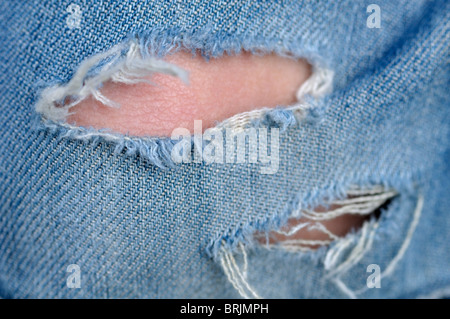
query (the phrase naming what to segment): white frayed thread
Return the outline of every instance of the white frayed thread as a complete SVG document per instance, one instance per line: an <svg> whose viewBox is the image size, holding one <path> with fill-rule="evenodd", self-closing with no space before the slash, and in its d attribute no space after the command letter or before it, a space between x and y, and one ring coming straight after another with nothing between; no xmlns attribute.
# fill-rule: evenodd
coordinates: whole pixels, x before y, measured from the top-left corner
<svg viewBox="0 0 450 319"><path fill-rule="evenodd" d="M370 222L365 222L359 240L346 259L339 264L340 256L352 242L352 240L344 241L340 242L327 253L324 262L324 268L329 271L325 278L333 281L342 292L352 299L357 299L357 294L345 285L341 280L341 276L362 259L363 256L369 251L372 246L375 232L378 227L378 222L374 223ZM372 230L369 232L369 227Z"/></svg>
<svg viewBox="0 0 450 319"><path fill-rule="evenodd" d="M302 252L306 253L307 252L311 252L315 250L313 247L306 245L295 244L291 245L281 245L282 249L287 252L294 253ZM280 248L280 245L274 244L266 244L268 245L263 246L268 249L275 249Z"/></svg>
<svg viewBox="0 0 450 319"><path fill-rule="evenodd" d="M409 227L405 239L396 255L390 262L384 271L380 275L380 280L392 274L398 263L404 255L411 241L416 228L420 219L423 208L424 199L422 195L419 195L410 226ZM337 277L332 279L341 290L343 292L348 296L353 299L357 298L358 295L366 291L369 288L365 287L357 291L352 291L341 281L340 276L356 263L360 258L357 260L353 258L352 262L344 267L342 265L349 262L347 261L352 258L351 253L347 260L343 262L339 268L334 271L329 273L326 277L334 276L338 273ZM330 250L325 259L325 268L332 268L337 262L339 256L333 256L333 252ZM363 253L358 255L361 257L367 252L372 245L374 235L370 235L370 245L367 246ZM374 234L378 224L375 224L371 232ZM345 249L336 248L340 252Z"/></svg>
<svg viewBox="0 0 450 319"><path fill-rule="evenodd" d="M237 264L233 254L229 251L222 247L220 258L221 265L228 279L233 286L243 298L248 299L262 299L259 295L249 284L247 280L247 270L248 266L247 255L244 248L242 244L239 245L243 255L244 263L243 272Z"/></svg>
<svg viewBox="0 0 450 319"><path fill-rule="evenodd" d="M336 240L340 238L340 237L333 233L325 227L322 223L318 222L316 222L309 227L307 228L310 230L318 230L324 233L330 237L331 239Z"/></svg>
<svg viewBox="0 0 450 319"><path fill-rule="evenodd" d="M301 223L293 227L288 231L279 230L275 231L276 233L289 237L294 235L299 231L304 228L311 225L311 223L309 222L304 222L306 223Z"/></svg>
<svg viewBox="0 0 450 319"><path fill-rule="evenodd" d="M357 299L357 295L350 289L344 284L340 278L336 278L332 280L340 290L344 293L351 299Z"/></svg>
<svg viewBox="0 0 450 319"><path fill-rule="evenodd" d="M340 277L361 260L366 253L371 249L379 223L373 219L365 222L362 227L358 236L352 234L342 238L331 232L321 221L334 219L336 217L348 214L369 215L399 193L393 190L387 190L383 187L377 185L370 188L364 189L353 185L347 192L347 198L331 201L328 205L332 206L337 204L338 208L329 210L325 212L317 212L310 210L301 210L295 215L311 219L311 221L298 224L290 229L276 231L276 233L289 237L293 236L302 229L313 230L318 230L328 235L329 240L284 239L274 244L266 244L267 248L280 247L287 251L295 252L312 250L311 247L328 245L334 241L338 240L335 246L330 249L327 253L324 260L324 267L327 272L325 278L331 280L344 294L353 299L357 298L357 293L346 286Z"/></svg>
<svg viewBox="0 0 450 319"><path fill-rule="evenodd" d="M336 209L323 212L318 212L301 207L291 213L291 218L309 217L312 220L325 220L334 218L346 214L355 214L364 215L373 211L375 207L379 207L386 201L396 196L397 192L391 189L386 189L380 185L375 185L370 188L363 188L353 185L349 187L346 193L347 198L341 200L337 200L325 202L325 205L332 206L340 206Z"/></svg>
<svg viewBox="0 0 450 319"><path fill-rule="evenodd" d="M367 253L372 248L379 222L373 219L364 223L358 236L353 234L342 238L329 231L323 224L317 221L301 223L289 230L279 230L275 232L288 237L295 235L299 231L306 228L310 230L314 229L322 231L329 236L331 240L313 240L299 239L285 240L275 244L266 244L266 248L281 247L287 251L297 252L301 251L305 252L314 250L310 247L327 245L338 239L335 246L328 251L324 260L324 268L327 272L324 278L332 281L347 296L352 299L356 299L358 295L365 290L353 291L342 281L342 275L359 262ZM231 252L222 247L220 262L229 281L243 298L261 298L247 282L247 257L244 247L240 243L244 261L244 268L242 272L237 264ZM350 206L364 204L372 209L366 214L372 213L374 209L378 208L398 193L392 190L386 190L382 187L376 186L370 189L353 188L346 194L352 198L333 201L333 204L346 205ZM380 277L385 277L390 275L407 250L415 230L418 224L423 206L423 197L419 196L413 218L404 241L396 256L391 261ZM341 215L342 209L337 215L334 209L330 215L329 212L321 213L331 219ZM351 212L361 213L361 206L351 208ZM376 203L376 205L368 205L368 203Z"/></svg>
<svg viewBox="0 0 450 319"><path fill-rule="evenodd" d="M95 131L85 131L81 128L77 126L66 123L58 123L57 125L67 129L71 132L77 131L76 139L84 140L88 140L95 137L101 137L108 141L113 141L120 142L121 140L128 141L140 140L141 141L150 141L155 139L143 137L134 138L127 136L122 136L106 132L103 132L99 130ZM53 128L53 124L48 124L48 126Z"/></svg>
<svg viewBox="0 0 450 319"><path fill-rule="evenodd" d="M372 188L362 188L356 185L351 185L353 186L350 186L346 193L347 193L348 196L358 196L376 194L386 191L384 186L380 185L374 185L370 187Z"/></svg>
<svg viewBox="0 0 450 319"><path fill-rule="evenodd" d="M295 239L287 239L273 244L267 243L264 247L268 249L277 248L282 248L287 251L294 252L300 251L304 252L313 250L312 247L328 245L334 240L339 239L339 237L334 234L326 228L323 224L316 222L313 223L309 222L305 222L294 226L293 228L288 231L279 230L274 233L280 234L287 237L292 237L298 232L303 229L307 229L309 231L313 230L317 230L321 231L329 236L331 238L328 240L317 240Z"/></svg>
<svg viewBox="0 0 450 319"><path fill-rule="evenodd" d="M156 58L149 57L143 58L140 52L139 45L135 42L117 45L103 53L95 55L83 61L73 77L67 84L49 87L43 90L40 98L36 105L36 111L41 114L45 119L57 122L64 121L69 114L68 110L90 96L107 106L112 107L119 107L120 105L110 100L103 95L100 90L102 84L109 80L120 83L133 84L141 82L152 83L146 78L154 73L161 73L171 75L179 78L187 84L189 81L189 75L187 71L177 66ZM88 74L97 67L100 68L94 77ZM70 103L65 103L67 98L71 98ZM102 65L100 64L106 60L107 62ZM127 49L125 55L122 53Z"/></svg>
<svg viewBox="0 0 450 319"><path fill-rule="evenodd" d="M324 261L324 268L328 271L327 278L339 276L341 274L345 272L358 262L371 247L372 246L375 232L378 227L378 222L373 223L368 221L363 224L359 240L353 249L352 249L347 258L339 263L340 255L346 250L345 248L350 244L346 241L338 242L327 254ZM348 241L352 242L353 238L348 237Z"/></svg>
<svg viewBox="0 0 450 319"><path fill-rule="evenodd" d="M297 116L301 116L310 106L303 101L306 96L311 96L315 98L319 98L331 92L333 85L334 72L326 68L318 67L314 67L312 75L300 86L296 93L297 103L284 109L294 112ZM218 128L231 128L237 131L243 130L254 120L263 118L265 114L274 109L270 108L263 108L254 110L237 114L223 121L216 126Z"/></svg>
<svg viewBox="0 0 450 319"><path fill-rule="evenodd" d="M382 205L389 199L397 195L396 191L386 191L381 194L372 194L368 196L364 196L333 201L333 205L339 205L340 207L333 210L330 210L325 213L320 213L310 210L303 210L303 216L308 218L312 220L327 220L341 216L347 214L366 215L372 213L376 209Z"/></svg>
<svg viewBox="0 0 450 319"><path fill-rule="evenodd" d="M334 200L327 205L338 205L338 208L329 210L325 212L316 212L312 210L300 209L292 214L295 218L304 217L309 219L310 221L298 224L287 229L283 228L272 232L288 237L293 237L301 230L307 229L308 231L317 230L329 236L329 240L315 240L291 239L287 238L283 240L278 241L274 244L266 243L265 247L269 249L274 248L282 248L291 252L300 251L307 251L312 250L310 246L322 246L330 244L331 242L342 238L331 232L321 221L330 220L340 216L348 214L369 215L381 206L388 200L397 195L397 191L387 190L381 186L376 185L369 189L362 189L356 186L352 186L347 193L348 198L340 200ZM345 245L345 238L341 243ZM351 242L352 238L346 238Z"/></svg>
<svg viewBox="0 0 450 319"><path fill-rule="evenodd" d="M101 88L104 83L110 80L118 83L133 84L142 82L152 84L148 77L155 73L168 74L179 78L188 85L189 81L189 72L175 65L153 57L142 57L139 44L135 40L130 42L117 45L105 52L92 56L81 63L75 74L67 84L51 86L43 90L35 108L37 113L41 114L44 120L62 123L70 114L70 109L87 98L91 97L106 106L117 108L121 105L109 99L101 93ZM284 109L291 112L300 118L310 106L304 103L303 99L307 96L318 98L332 91L334 72L328 69L315 66L312 74L301 86L296 93L297 103ZM273 109L268 107L237 114L217 124L216 129L231 128L237 131L243 130L254 120L263 118L265 114ZM89 73L95 70L95 76Z"/></svg>
<svg viewBox="0 0 450 319"><path fill-rule="evenodd" d="M310 78L306 81L301 86L296 93L296 97L298 101L302 101L305 96L309 95L315 98L319 98L320 97L330 93L333 87L333 82L334 72L326 68L313 67L313 72Z"/></svg>
<svg viewBox="0 0 450 319"><path fill-rule="evenodd" d="M386 268L384 272L381 273L380 277L383 278L388 276L392 274L396 266L401 259L404 255L411 241L416 228L420 219L423 207L424 199L422 195L419 195L416 207L414 213L412 221L404 241L401 247L396 255L389 264Z"/></svg>
<svg viewBox="0 0 450 319"><path fill-rule="evenodd" d="M305 239L293 239L291 240L283 240L283 247L287 246L306 245L310 246L323 245L327 245L331 243L333 241L331 240L325 240Z"/></svg>

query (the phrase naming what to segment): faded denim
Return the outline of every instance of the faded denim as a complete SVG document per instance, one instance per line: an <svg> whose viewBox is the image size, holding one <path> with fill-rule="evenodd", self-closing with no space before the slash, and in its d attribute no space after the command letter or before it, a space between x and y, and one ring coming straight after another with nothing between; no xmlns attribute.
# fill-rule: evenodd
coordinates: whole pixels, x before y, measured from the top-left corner
<svg viewBox="0 0 450 319"><path fill-rule="evenodd" d="M314 1L104 1L80 1L5 1L0 4L1 47L0 147L0 298L237 298L242 297L228 279L220 262L222 251L234 254L239 263L242 259L240 247L244 246L248 261L247 282L259 296L269 298L391 298L444 297L450 294L450 254L448 250L450 220L444 215L450 210L450 149L449 66L450 2L443 1L376 1L381 10L381 28L368 28L366 7L373 1L334 1L318 3ZM64 126L45 126L34 107L44 87L69 81L81 62L132 37L151 48L148 53L161 57L177 49L200 50L205 57L215 57L227 52L269 52L306 58L314 65L334 70L334 90L324 97L307 101L312 106L303 119L292 121L292 114L282 106L251 125L283 129L280 134L279 168L276 174L260 174L257 164L184 164L174 168L164 168L137 146L101 139L89 140L75 139ZM345 271L335 274L324 266L327 256L339 241L313 252L291 252L280 249L270 250L252 241L252 233L279 228L295 210L342 196L351 185L367 186L382 185L399 193L382 213L365 252ZM389 270L381 280L381 288L367 288L367 266L378 264L382 272ZM67 287L68 265L79 265L82 288ZM67 7L72 3L79 5L82 15L79 27L69 28ZM361 231L348 235L349 245L342 253L343 261L359 243ZM162 138L155 147L157 153L165 145Z"/></svg>

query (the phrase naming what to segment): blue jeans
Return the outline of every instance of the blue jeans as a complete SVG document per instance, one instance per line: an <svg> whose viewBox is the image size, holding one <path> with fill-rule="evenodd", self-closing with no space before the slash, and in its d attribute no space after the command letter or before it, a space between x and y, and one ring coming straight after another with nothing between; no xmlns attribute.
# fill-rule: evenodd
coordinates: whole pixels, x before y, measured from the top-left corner
<svg viewBox="0 0 450 319"><path fill-rule="evenodd" d="M8 2L1 3L0 126L0 298L206 298L378 298L441 297L450 295L450 254L448 250L450 219L444 216L450 208L450 176L449 39L450 3L446 1L376 1L380 11L379 29L366 10L372 1L342 1L318 3L314 1L119 1L27 1L19 7ZM303 110L281 107L260 112L244 123L245 128L266 128L269 135L279 133L276 147L272 141L269 146L279 157L276 170L264 175L259 162L225 163L175 163L170 155L177 142L169 138L141 138L100 132L89 128L71 128L58 119L46 119L35 109L48 89L69 83L82 62L119 46L118 50L95 65L86 77L95 77L112 58L122 61L131 43L138 43L142 58L159 57L178 50L199 50L206 58L247 51L305 58L318 70L332 70L334 88L319 96L305 95ZM361 189L387 188L396 194L376 219L371 219L360 229L315 250L302 251L261 244L253 235L281 228L294 213L330 201L342 199L355 185Z"/></svg>

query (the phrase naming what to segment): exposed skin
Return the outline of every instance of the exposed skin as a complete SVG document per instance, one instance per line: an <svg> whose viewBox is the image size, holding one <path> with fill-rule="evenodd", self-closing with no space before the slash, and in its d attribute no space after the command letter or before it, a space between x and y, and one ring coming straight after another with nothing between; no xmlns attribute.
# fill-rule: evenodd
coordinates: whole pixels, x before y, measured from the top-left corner
<svg viewBox="0 0 450 319"><path fill-rule="evenodd" d="M179 52L165 58L165 60L189 71L190 84L186 85L179 79L165 74L155 74L149 79L158 86L142 83L131 85L109 82L100 90L107 98L120 104L120 108L113 108L105 106L91 98L85 100L70 110L74 114L68 117L68 123L97 128L108 128L114 131L137 136L170 136L173 130L180 127L187 128L193 133L194 120L202 120L203 130L233 115L263 107L272 107L290 105L296 101L295 94L298 89L311 74L311 67L305 60L296 60L273 55L258 56L245 53L235 56L226 56L208 61L198 56L194 57L189 53ZM326 227L341 237L354 227L359 227L363 221L361 217L348 215L324 222ZM302 230L288 239L329 239L323 232ZM285 236L274 234L273 241L283 241ZM305 220L291 220L291 227Z"/></svg>
<svg viewBox="0 0 450 319"><path fill-rule="evenodd" d="M221 121L235 114L263 107L273 107L295 103L295 92L311 73L311 67L306 61L284 58L274 55L258 56L245 53L235 56L226 56L206 61L201 57L184 52L179 52L165 58L165 60L189 71L190 84L186 85L178 78L163 74L155 74L149 79L159 86L142 83L131 85L109 82L100 90L106 97L120 104L120 108L113 108L105 106L91 98L86 100L69 110L75 113L68 118L68 122L83 126L92 126L96 128L109 128L117 132L126 133L137 136L170 136L173 129L181 127L189 129L193 133L194 120L202 120L203 129L214 126L216 121Z"/></svg>
<svg viewBox="0 0 450 319"><path fill-rule="evenodd" d="M347 214L340 216L333 219L320 221L320 223L332 233L339 237L344 237L351 229L359 229L363 225L364 221L368 220L370 216ZM287 240L305 239L310 240L331 240L330 236L321 231L316 229L309 230L306 226L295 233L295 234L289 237L275 232L270 232L268 239L268 244L273 244ZM296 219L290 219L287 226L281 229L286 232L298 225L304 223L314 224L313 220L303 217ZM265 244L267 241L265 234L258 234L257 237L261 243ZM326 213L325 207L319 206L314 209L315 212ZM305 245L312 249L316 249L320 247L320 245ZM341 206L331 205L329 209L336 209Z"/></svg>

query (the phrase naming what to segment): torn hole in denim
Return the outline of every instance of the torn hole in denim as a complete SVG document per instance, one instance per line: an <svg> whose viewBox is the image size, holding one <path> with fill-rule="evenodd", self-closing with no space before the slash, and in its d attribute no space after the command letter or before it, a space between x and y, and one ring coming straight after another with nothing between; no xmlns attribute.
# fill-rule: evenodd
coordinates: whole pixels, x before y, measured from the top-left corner
<svg viewBox="0 0 450 319"><path fill-rule="evenodd" d="M323 205L326 209L309 210L310 215L314 216L314 222L326 220L322 214L343 215L342 211L352 212L357 215L366 215L370 216L357 231L352 231L342 236L331 235L328 230L318 227L335 240L325 243L307 243L301 242L294 245L280 243L271 247L272 243L267 246L267 238L261 231L252 234L256 244L242 238L237 243L228 237L222 239L218 254L220 263L227 278L234 288L243 298L252 299L264 298L264 293L255 288L255 283L249 281L248 274L251 270L252 265L248 255L253 245L271 250L275 249L290 254L294 253L304 257L312 257L311 261L320 258L320 262L316 266L321 266L325 269L324 281L332 281L345 296L355 299L369 288L365 285L359 289L349 288L343 278L346 273L361 261L363 257L371 251L378 233L386 231L387 223L379 232L381 216L389 209L391 202L399 195L396 190L385 188L381 186L375 186L367 188L360 188L355 186L350 188L343 200L324 201ZM393 256L387 263L380 274L380 280L393 274L397 266L404 256L410 244L419 222L424 204L424 196L420 194L416 196L416 202L411 205L412 210L410 220L405 226L401 242ZM297 231L293 228L280 227L276 232L282 232L284 236L289 236ZM298 219L304 210L299 210L291 213ZM360 203L367 203L363 206L354 206ZM265 243L260 242L261 237L266 239ZM312 249L317 245L320 249ZM271 232L266 230L265 235ZM252 259L258 257L253 255Z"/></svg>
<svg viewBox="0 0 450 319"><path fill-rule="evenodd" d="M115 101L110 99L101 92L102 85L108 81L127 84L148 82L148 76L154 73L166 74L178 78L187 83L189 81L187 72L181 68L147 52L148 48L142 47L142 41L134 39L115 46L105 52L93 56L83 61L69 82L46 87L41 93L35 108L42 121L38 126L51 131L61 138L67 138L96 143L104 141L112 143L115 153L121 153L125 151L128 155L138 154L152 163L162 168L172 167L176 166L171 157L171 151L175 143L172 138L157 136L137 136L115 132L108 128L102 129L74 125L66 122L66 118L71 114L71 109L85 99L90 98L95 100L108 107L114 108L121 107ZM264 125L268 127L280 127L284 130L288 127L296 124L303 118L310 107L304 100L305 97L319 98L330 92L332 88L333 72L325 67L313 66L313 73L301 86L296 92L297 104L281 108L262 108L234 115L216 124L213 130L230 129L237 132L256 125Z"/></svg>
<svg viewBox="0 0 450 319"><path fill-rule="evenodd" d="M397 194L396 190L385 189L380 186L369 189L363 189L356 187L347 190L347 198L327 202L322 205L309 209L303 209L298 212L294 212L284 227L270 232L255 234L255 239L266 247L284 249L288 251L308 251L317 249L322 246L326 246L337 240L343 238L350 232L356 232L362 228L365 222L378 219L382 210L386 209L390 202Z"/></svg>
<svg viewBox="0 0 450 319"><path fill-rule="evenodd" d="M83 61L69 82L65 84L56 85L46 88L41 92L41 96L36 105L36 111L41 114L44 119L57 122L65 121L70 114L70 110L75 106L88 98L92 98L105 106L113 108L120 108L119 104L105 96L101 91L104 84L109 81L114 83L135 84L142 83L153 84L147 77L158 73L172 76L181 79L184 83L189 84L189 72L179 66L156 57L146 56L141 52L147 49L142 48L137 40L118 45L106 52L95 55ZM297 104L285 108L298 111L302 108L301 101L306 96L311 96L317 98L330 92L332 87L333 71L322 67L314 66L313 74L298 88L296 94ZM244 112L235 116L230 116L229 120L223 121L222 125L228 127L245 126L250 120L261 117L268 110L273 109L261 107L254 111Z"/></svg>

